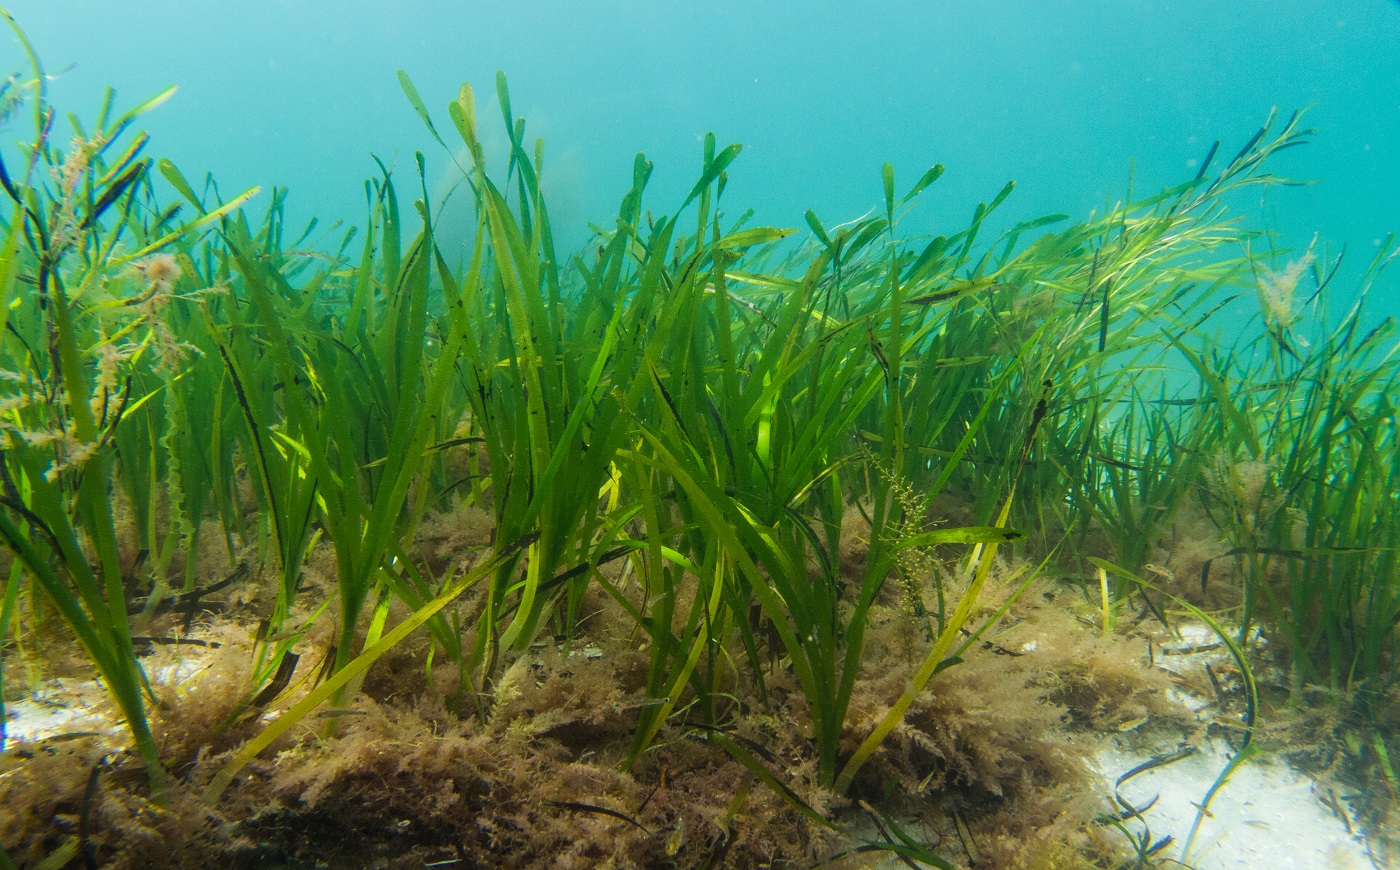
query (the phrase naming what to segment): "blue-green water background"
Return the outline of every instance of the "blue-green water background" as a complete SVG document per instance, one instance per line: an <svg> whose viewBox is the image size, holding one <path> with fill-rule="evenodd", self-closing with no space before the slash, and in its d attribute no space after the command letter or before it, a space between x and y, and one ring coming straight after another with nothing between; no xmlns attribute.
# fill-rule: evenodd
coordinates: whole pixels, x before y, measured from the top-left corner
<svg viewBox="0 0 1400 870"><path fill-rule="evenodd" d="M445 131L451 130L443 108L464 80L476 86L480 115L496 126L493 73L507 72L516 110L546 142L546 187L566 244L582 243L589 220L606 226L630 180L633 155L642 149L657 165L647 205L664 213L680 202L698 172L702 134L745 143L725 197L730 215L752 205L765 223L801 227L808 207L829 224L857 217L880 201L880 164L892 160L903 189L933 162L949 168L905 224L906 231L956 230L1010 178L1019 186L1002 213L1006 222L1058 211L1080 218L1128 192L1143 194L1191 177L1214 139L1228 158L1277 106L1285 113L1304 106L1317 140L1280 158L1273 171L1319 183L1256 194L1234 205L1297 251L1315 235L1333 252L1346 245L1349 275L1359 273L1388 232L1400 229L1400 4L1392 0L999 0L915 2L514 2L323 0L7 0L53 74L53 95L61 108L91 118L105 84L117 87L121 105L130 105L174 83L178 96L145 119L155 153L172 158L192 179L211 171L227 195L255 184L288 186L293 217L365 221L363 179L375 173L371 152L409 174L414 150L423 150L435 176L448 164L402 95L394 70L407 69ZM1400 286L1393 271L1372 294L1377 313L1400 313ZM0 37L0 68L23 68L18 43Z"/></svg>

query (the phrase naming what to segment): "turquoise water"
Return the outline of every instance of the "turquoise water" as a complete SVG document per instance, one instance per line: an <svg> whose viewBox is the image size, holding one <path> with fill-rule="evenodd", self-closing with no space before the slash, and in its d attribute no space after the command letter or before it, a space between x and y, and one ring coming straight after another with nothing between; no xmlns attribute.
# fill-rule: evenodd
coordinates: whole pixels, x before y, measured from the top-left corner
<svg viewBox="0 0 1400 870"><path fill-rule="evenodd" d="M558 226L576 228L566 241L581 243L587 221L605 224L629 183L633 154L642 149L656 164L649 206L671 211L696 177L703 133L745 144L726 196L731 214L751 205L764 222L800 227L808 207L829 224L857 217L880 201L879 164L890 159L905 187L933 162L949 169L911 217L908 231L964 225L974 206L1014 178L1019 190L1001 214L1008 222L1056 211L1080 217L1129 189L1143 194L1188 177L1217 137L1225 158L1246 141L1275 105L1285 112L1305 107L1318 138L1275 165L1275 172L1320 183L1275 191L1239 205L1293 248L1305 246L1315 233L1334 251L1347 246L1350 271L1360 271L1386 232L1400 229L1400 4L1392 0L1286 0L889 2L533 3L247 0L236 2L9 0L52 73L57 104L90 117L103 85L112 84L127 106L172 83L181 86L177 98L146 118L155 153L171 156L191 178L212 171L227 195L254 184L290 186L293 215L363 222L363 179L375 172L372 152L409 173L414 149L422 149L435 176L449 163L403 99L394 72L406 68L446 129L444 106L464 79L476 87L482 115L494 119L493 74L499 68L509 76L515 109L547 143L546 180ZM1376 292L1378 309L1400 314L1400 287L1392 274ZM20 69L18 45L0 39L2 67Z"/></svg>

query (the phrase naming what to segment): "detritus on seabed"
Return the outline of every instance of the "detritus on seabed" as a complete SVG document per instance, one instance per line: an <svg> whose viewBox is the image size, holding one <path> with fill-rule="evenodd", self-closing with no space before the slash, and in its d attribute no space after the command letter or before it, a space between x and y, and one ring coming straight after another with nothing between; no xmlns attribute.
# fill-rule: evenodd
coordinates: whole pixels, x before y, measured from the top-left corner
<svg viewBox="0 0 1400 870"><path fill-rule="evenodd" d="M25 744L8 752L0 802L25 807L0 834L18 860L37 861L78 836L82 847L109 866L175 866L211 863L408 867L456 860L460 866L753 866L778 861L802 868L843 856L836 866L882 860L811 821L678 716L629 775L619 771L641 706L646 656L630 644L624 613L602 596L590 600L589 634L568 645L544 643L513 660L494 689L494 707L485 722L448 711L456 671L439 665L423 680L426 645L414 645L365 685L366 694L347 710L321 710L245 770L214 811L194 797L253 723L210 739L237 704L248 653L248 631L228 622L203 633L221 646L200 649L206 665L177 672L159 668L157 731L177 777L165 808L146 801L141 780L119 756L103 766L108 749L99 736ZM1123 838L1093 820L1111 804L1089 760L1102 755L1105 735L1184 734L1194 726L1194 714L1172 697L1169 675L1146 666L1143 638L1101 637L1078 621L1079 593L1050 586L1019 603L962 664L941 673L855 784L852 794L949 859L978 867L1092 867L1125 850ZM817 788L813 749L790 705L802 703L789 671L779 668L770 676L770 710L736 698L728 734L763 752L764 763L806 804L851 828L865 815L859 806ZM911 669L909 620L893 584L872 612L866 672L853 703L857 735L897 696ZM914 624L914 660L927 644Z"/></svg>

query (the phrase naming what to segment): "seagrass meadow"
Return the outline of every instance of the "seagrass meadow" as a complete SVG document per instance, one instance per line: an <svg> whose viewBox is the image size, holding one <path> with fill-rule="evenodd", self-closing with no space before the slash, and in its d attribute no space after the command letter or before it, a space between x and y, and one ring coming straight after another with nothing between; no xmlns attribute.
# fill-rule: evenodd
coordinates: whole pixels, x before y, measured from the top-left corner
<svg viewBox="0 0 1400 870"><path fill-rule="evenodd" d="M577 252L555 249L546 150L514 113L504 75L486 112L466 85L445 111L429 108L402 71L403 95L465 178L452 195L473 205L475 232L440 245L423 154L370 179L356 228L285 225L285 189L231 193L155 157L140 122L170 91L124 111L110 92L94 119L65 118L50 101L44 68L7 12L29 60L0 91L0 505L0 730L0 867L816 867L1137 868L1191 865L1192 839L1234 774L1270 754L1314 775L1378 862L1390 860L1397 789L1400 486L1395 325L1367 315L1364 296L1399 250L1387 237L1354 287L1333 287L1340 262L1317 247L1284 253L1230 212L1245 188L1278 184L1270 159L1310 138L1299 114L1274 116L1238 147L1210 146L1193 178L1076 220L1060 213L982 231L1014 203L1010 183L943 235L904 235L899 218L940 179L942 165L905 180L885 163L871 214L840 225L762 226L724 194L742 147L705 138L696 183L681 203L647 199L651 163L640 153L615 218ZM1227 753L1188 836L1157 833L1116 786L1209 744ZM1196 674L1161 669L1190 625L1219 656ZM1109 739L1147 759L1104 788L1090 761ZM492 164L477 130L503 124L509 153ZM35 711L66 713L48 730L25 730Z"/></svg>

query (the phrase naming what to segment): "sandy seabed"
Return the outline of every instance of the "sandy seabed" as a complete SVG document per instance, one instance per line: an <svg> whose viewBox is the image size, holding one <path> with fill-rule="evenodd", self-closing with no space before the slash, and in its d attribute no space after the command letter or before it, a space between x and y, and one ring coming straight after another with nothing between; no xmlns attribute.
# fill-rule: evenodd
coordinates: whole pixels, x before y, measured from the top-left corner
<svg viewBox="0 0 1400 870"><path fill-rule="evenodd" d="M619 772L638 719L648 658L624 612L605 596L590 597L582 635L569 645L547 639L505 664L485 718L454 712L457 670L440 660L426 668L428 639L416 636L375 665L352 708L314 713L245 769L216 808L201 805L197 794L241 743L305 692L327 632L314 627L303 644L304 667L284 696L261 713L228 725L248 686L252 626L239 615L260 593L233 590L220 616L206 616L185 639L207 645L156 644L143 662L161 704L151 715L174 783L166 805L149 802L139 766L121 751L125 736L104 694L75 657L7 705L7 742L0 775L0 842L21 866L32 866L74 841L103 866L440 867L719 867L908 866L887 854L858 851L850 838L814 824L698 732L674 717L630 773ZM1263 753L1242 765L1201 812L1200 805L1240 744L1240 692L1227 651L1205 626L1182 620L1169 631L1150 619L1107 636L1093 625L1094 608L1080 589L1049 578L1035 584L962 663L939 674L843 799L819 789L799 688L780 662L773 662L767 708L737 696L723 713L734 737L760 749L783 785L846 830L886 839L870 805L955 866L973 868L1115 867L1133 853L1129 836L1148 838L1159 866L1218 867L1388 867L1365 835L1341 783L1323 772L1316 779L1289 766L1287 730L1259 731ZM928 648L928 639L893 585L872 612L845 752L884 714ZM334 565L324 547L308 561L308 601L328 593ZM462 535L441 518L420 541L430 559L462 544ZM1182 757L1118 782L1131 769L1170 754ZM984 600L988 615L1007 593L993 579ZM1102 822L1110 812L1120 815L1122 831ZM478 604L467 597L458 605L467 618ZM1143 809L1139 816L1122 819L1124 805ZM179 614L163 628L178 635Z"/></svg>

